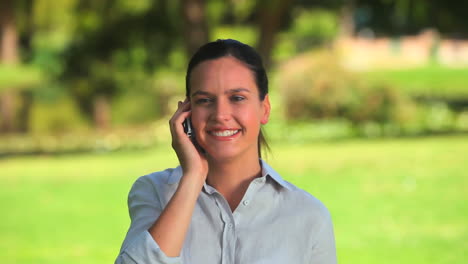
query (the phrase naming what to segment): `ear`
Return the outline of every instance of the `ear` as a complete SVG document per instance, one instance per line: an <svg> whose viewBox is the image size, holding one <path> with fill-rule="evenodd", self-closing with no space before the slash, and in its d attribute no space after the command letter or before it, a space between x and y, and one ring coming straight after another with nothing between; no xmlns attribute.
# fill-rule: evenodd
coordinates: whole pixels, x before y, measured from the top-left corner
<svg viewBox="0 0 468 264"><path fill-rule="evenodd" d="M269 98L268 94L267 94L262 102L261 101L262 107L262 116L260 121L262 125L264 125L268 123L270 113L271 109L271 104L270 106Z"/></svg>

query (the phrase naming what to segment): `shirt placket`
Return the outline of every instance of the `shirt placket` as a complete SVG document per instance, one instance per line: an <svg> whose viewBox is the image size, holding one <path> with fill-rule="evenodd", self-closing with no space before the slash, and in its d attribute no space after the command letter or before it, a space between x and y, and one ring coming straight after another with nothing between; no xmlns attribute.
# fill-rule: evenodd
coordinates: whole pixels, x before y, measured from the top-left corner
<svg viewBox="0 0 468 264"><path fill-rule="evenodd" d="M216 197L216 203L221 213L221 218L223 222L222 245L221 264L233 264L235 259L235 247L237 238L236 233L236 228L234 218L230 210L229 206L223 197L219 193Z"/></svg>
<svg viewBox="0 0 468 264"><path fill-rule="evenodd" d="M249 186L242 200L233 214L227 202L221 194L214 190L213 191L215 198L216 204L219 209L221 213L221 218L223 222L222 244L221 263L224 264L234 264L236 260L236 243L237 239L236 226L240 224L242 220L241 217L243 213L248 213L249 210L255 210L252 208L247 210L242 207L250 207L250 203L252 198L259 188L265 184L266 177L262 177L254 180Z"/></svg>

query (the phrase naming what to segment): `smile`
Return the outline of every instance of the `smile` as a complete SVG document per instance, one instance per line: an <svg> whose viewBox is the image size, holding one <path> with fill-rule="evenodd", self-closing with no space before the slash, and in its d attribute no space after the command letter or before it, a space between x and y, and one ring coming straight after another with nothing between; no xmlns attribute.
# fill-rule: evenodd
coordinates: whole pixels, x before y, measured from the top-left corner
<svg viewBox="0 0 468 264"><path fill-rule="evenodd" d="M210 131L209 133L215 136L220 137L229 137L234 135L238 133L241 130L224 130L222 131Z"/></svg>

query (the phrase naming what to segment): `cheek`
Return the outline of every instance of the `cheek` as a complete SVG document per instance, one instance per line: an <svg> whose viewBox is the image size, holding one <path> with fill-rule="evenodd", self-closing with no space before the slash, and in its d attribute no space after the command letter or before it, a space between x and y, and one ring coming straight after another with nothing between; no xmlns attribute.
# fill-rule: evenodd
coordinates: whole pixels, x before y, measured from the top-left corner
<svg viewBox="0 0 468 264"><path fill-rule="evenodd" d="M261 117L261 116L259 113L257 108L254 108L250 109L245 109L245 111L239 112L238 118L246 125L253 128L260 127Z"/></svg>
<svg viewBox="0 0 468 264"><path fill-rule="evenodd" d="M206 114L204 111L200 111L200 109L192 109L191 118L190 116L192 124L195 129L203 129L206 123Z"/></svg>

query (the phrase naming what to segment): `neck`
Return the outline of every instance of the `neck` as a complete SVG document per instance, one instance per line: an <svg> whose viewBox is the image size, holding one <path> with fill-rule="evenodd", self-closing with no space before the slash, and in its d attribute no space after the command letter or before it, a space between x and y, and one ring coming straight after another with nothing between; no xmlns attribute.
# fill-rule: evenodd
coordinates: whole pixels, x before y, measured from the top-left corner
<svg viewBox="0 0 468 264"><path fill-rule="evenodd" d="M223 161L208 160L209 164L209 171L207 177L207 183L216 189L226 199L230 206L233 212L244 195L251 181L256 178L261 176L261 166L257 155L254 158L246 156L238 159Z"/></svg>

